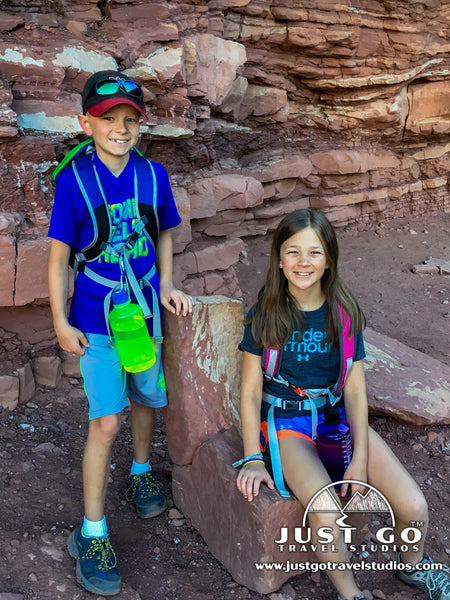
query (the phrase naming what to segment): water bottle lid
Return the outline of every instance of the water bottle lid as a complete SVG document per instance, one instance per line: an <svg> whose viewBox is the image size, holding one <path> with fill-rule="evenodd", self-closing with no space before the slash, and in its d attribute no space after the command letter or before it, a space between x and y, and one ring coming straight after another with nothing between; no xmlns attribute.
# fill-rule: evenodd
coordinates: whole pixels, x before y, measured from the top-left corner
<svg viewBox="0 0 450 600"><path fill-rule="evenodd" d="M130 300L126 291L124 290L118 290L114 292L113 291L112 298L113 304L116 306L122 305L126 304L130 302Z"/></svg>
<svg viewBox="0 0 450 600"><path fill-rule="evenodd" d="M340 408L336 405L332 406L328 405L327 406L324 412L324 422L328 425L337 425L341 423L341 419L339 409Z"/></svg>

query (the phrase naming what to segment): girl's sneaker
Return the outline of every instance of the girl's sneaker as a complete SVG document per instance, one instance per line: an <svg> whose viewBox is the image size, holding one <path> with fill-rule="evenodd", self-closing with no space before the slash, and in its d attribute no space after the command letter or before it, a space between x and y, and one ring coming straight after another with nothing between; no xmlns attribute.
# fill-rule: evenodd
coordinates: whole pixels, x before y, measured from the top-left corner
<svg viewBox="0 0 450 600"><path fill-rule="evenodd" d="M423 559L419 564L426 568L415 569L409 572L398 570L397 575L400 580L411 586L428 593L430 600L450 600L450 569L443 565L441 569L437 570L432 570L429 566L434 564L429 555L425 554Z"/></svg>
<svg viewBox="0 0 450 600"><path fill-rule="evenodd" d="M115 554L111 544L109 536L93 538L84 536L81 525L71 533L68 540L68 549L71 556L77 559L76 573L78 582L87 590L93 593L103 596L108 596L118 594L121 588L121 578L116 567L117 563Z"/></svg>
<svg viewBox="0 0 450 600"><path fill-rule="evenodd" d="M366 600L365 596L362 594L358 597L354 596L353 600ZM338 595L337 595L336 600L344 600Z"/></svg>

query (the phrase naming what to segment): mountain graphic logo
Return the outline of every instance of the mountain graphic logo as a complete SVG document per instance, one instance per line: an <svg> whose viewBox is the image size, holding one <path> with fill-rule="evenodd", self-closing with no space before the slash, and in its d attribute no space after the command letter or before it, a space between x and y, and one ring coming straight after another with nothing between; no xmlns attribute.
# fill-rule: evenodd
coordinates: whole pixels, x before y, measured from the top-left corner
<svg viewBox="0 0 450 600"><path fill-rule="evenodd" d="M303 526L305 526L308 514L320 512L335 513L340 516L336 520L337 523L345 526L344 521L350 513L384 513L391 518L392 527L395 527L395 515L388 501L382 493L374 487L367 483L356 480L343 480L338 482L334 482L329 484L314 494L305 509L303 517ZM363 493L356 491L343 507L334 489L335 485L343 483L350 483L362 486L366 491Z"/></svg>

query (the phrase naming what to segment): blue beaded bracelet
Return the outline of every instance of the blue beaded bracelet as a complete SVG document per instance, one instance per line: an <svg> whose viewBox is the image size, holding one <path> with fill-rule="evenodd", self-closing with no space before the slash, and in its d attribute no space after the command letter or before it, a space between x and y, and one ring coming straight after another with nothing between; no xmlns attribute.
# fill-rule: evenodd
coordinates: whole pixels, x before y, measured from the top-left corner
<svg viewBox="0 0 450 600"><path fill-rule="evenodd" d="M261 452L260 452L248 456L232 464L233 467L236 468L240 466L245 464L246 462L256 458L260 458L263 459L263 456Z"/></svg>

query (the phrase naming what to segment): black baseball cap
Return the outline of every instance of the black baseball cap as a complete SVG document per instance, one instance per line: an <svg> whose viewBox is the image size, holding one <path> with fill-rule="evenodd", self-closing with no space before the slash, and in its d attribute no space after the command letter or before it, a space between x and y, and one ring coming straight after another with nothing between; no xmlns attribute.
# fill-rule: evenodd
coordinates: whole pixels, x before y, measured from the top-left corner
<svg viewBox="0 0 450 600"><path fill-rule="evenodd" d="M128 93L123 86L119 86L118 89L111 94L99 94L97 91L97 84L118 81L116 82L134 81L118 71L105 70L97 72L90 76L86 82L82 92L82 110L83 114L88 113L95 117L99 117L114 106L122 104L129 104L138 110L146 119L148 118L143 109L142 104L143 94L142 89L135 81L137 87L132 93Z"/></svg>

